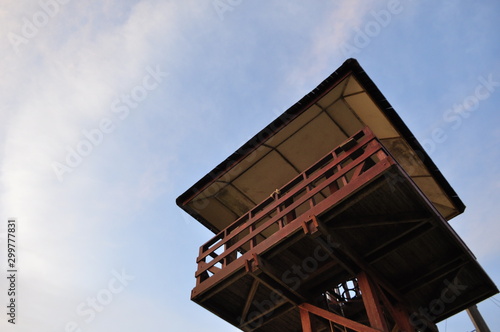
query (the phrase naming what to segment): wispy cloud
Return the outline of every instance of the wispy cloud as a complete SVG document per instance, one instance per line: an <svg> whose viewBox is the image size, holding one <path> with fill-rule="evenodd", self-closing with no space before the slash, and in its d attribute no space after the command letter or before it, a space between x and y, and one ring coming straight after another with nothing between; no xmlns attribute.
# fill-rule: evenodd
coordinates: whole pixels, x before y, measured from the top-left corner
<svg viewBox="0 0 500 332"><path fill-rule="evenodd" d="M98 286L103 273L117 267L109 266L109 256L115 254L112 250L106 251L107 238L120 221L125 221L127 212L140 206L140 201L150 199L162 192L170 158L154 160L145 170L136 169L127 175L138 179L122 185L110 186L107 177L112 168L120 168L119 164L108 165L118 151L111 138L96 148L96 152L68 177L66 182L60 183L51 168L52 161L64 160L68 146L74 146L82 137L82 130L94 128L104 116L109 116L113 100L128 92L144 78L146 66L155 66L155 52L151 37L161 34L165 48L177 38L179 21L184 20L173 3L153 2L139 2L126 11L118 5L111 9L111 1L101 6L78 3L68 3L27 43L20 46L18 53L7 43L2 43L1 50L5 57L1 64L0 94L2 118L0 187L2 219L17 217L19 221L20 279L22 287L22 321L39 323L55 311L68 312L67 307ZM41 9L36 6L21 7L19 3L3 4L1 16L10 18L0 28L3 36L19 28L24 18ZM65 317L52 317L50 328L62 330ZM67 27L64 33L46 33L58 26ZM0 237L5 238L5 228L3 223L0 227ZM53 294L68 294L65 298L54 297ZM45 299L40 304L30 299ZM27 324L21 331L32 330ZM6 323L2 319L0 329Z"/></svg>
<svg viewBox="0 0 500 332"><path fill-rule="evenodd" d="M344 61L340 46L348 42L352 35L355 27L360 26L365 16L375 7L376 3L367 3L360 0L349 1L349 0L338 1L335 9L330 11L323 19L313 31L309 48L303 51L303 65L292 71L288 79L291 84L302 87L304 83L312 79L318 82L325 77L325 72L329 73L336 68Z"/></svg>

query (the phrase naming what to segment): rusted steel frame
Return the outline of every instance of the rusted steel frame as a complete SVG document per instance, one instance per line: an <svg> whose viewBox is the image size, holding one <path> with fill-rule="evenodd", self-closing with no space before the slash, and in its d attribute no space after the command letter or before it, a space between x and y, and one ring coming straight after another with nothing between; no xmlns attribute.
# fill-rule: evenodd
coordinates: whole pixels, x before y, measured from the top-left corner
<svg viewBox="0 0 500 332"><path fill-rule="evenodd" d="M380 226L399 224L404 224L419 223L427 220L431 218L431 215L428 213L416 212L410 212L400 213L393 215L376 215L353 218L343 221L344 225L339 226L339 225L334 226L335 229L349 229L365 227Z"/></svg>
<svg viewBox="0 0 500 332"><path fill-rule="evenodd" d="M222 260L222 264L223 268L233 261L237 259L237 251L232 251L232 253ZM233 244L234 240L235 239L231 239L227 241L224 246L224 251L228 250Z"/></svg>
<svg viewBox="0 0 500 332"><path fill-rule="evenodd" d="M396 324L393 329L394 330L402 332L414 332L415 329L410 323L408 311L401 306L397 304L393 305L391 301L387 297L383 291L378 284L375 284L375 287L382 301L387 309L394 320Z"/></svg>
<svg viewBox="0 0 500 332"><path fill-rule="evenodd" d="M271 237L262 242L249 251L245 253L234 262L223 269L219 273L215 274L206 280L199 284L193 289L193 293L198 296L205 292L222 280L230 276L245 266L247 261L253 260L253 255L261 253L273 247L283 239L295 233L299 230L301 224L296 221L306 217L302 216L292 222L289 227L285 227L277 232Z"/></svg>
<svg viewBox="0 0 500 332"><path fill-rule="evenodd" d="M402 293L406 293L412 290L417 289L429 283L439 279L445 276L450 273L459 269L465 265L469 263L469 262L465 256L460 256L451 260L446 263L441 265L437 268L423 275L400 287Z"/></svg>
<svg viewBox="0 0 500 332"><path fill-rule="evenodd" d="M286 199L301 191L296 187L290 192L287 195L268 205L274 205L270 208L269 206L253 216L252 215L255 210L267 201L272 200L272 198L268 198L259 204L247 213L238 219L200 247L203 248L207 248L216 243L220 239L224 239L227 235L231 238L237 235L232 232L225 235L226 229L237 228L243 224L248 223L255 219L259 219L267 215L276 208L274 206L283 204ZM365 128L352 136L355 136L363 131L365 134L357 144L356 149L352 148L352 151L346 153L338 158L335 152L338 148L338 147L331 151L324 157L319 160L321 161L327 156L333 154L334 157L329 164L332 168L351 156L353 152L375 140L382 148L381 144L366 126ZM317 179L317 176L310 178L312 177L306 175L311 168L316 167L316 164L307 169L283 186L284 187L296 180L298 178L303 177L307 182L309 184ZM320 175L324 174L327 171L321 170ZM304 183L300 189L304 189L306 186ZM201 257L201 252L205 252L209 249L201 250L200 255ZM248 218L244 223L240 222L246 218ZM216 249L209 251L212 252L219 247L218 245ZM240 232L244 229L243 227Z"/></svg>
<svg viewBox="0 0 500 332"><path fill-rule="evenodd" d="M411 228L402 233L376 248L372 250L364 256L367 262L373 263L381 259L395 250L404 245L414 240L435 228L433 224L429 223L427 218L427 221L423 221Z"/></svg>
<svg viewBox="0 0 500 332"><path fill-rule="evenodd" d="M351 179L352 180L358 177L361 173L361 172L363 169L366 163L366 158L355 170L355 171Z"/></svg>
<svg viewBox="0 0 500 332"><path fill-rule="evenodd" d="M262 274L263 274L272 280L272 282L267 282L266 286L273 289L277 289L281 291L290 303L296 304L301 302L305 302L306 300L303 296L294 290L289 287L281 278L277 276L278 274L274 267L264 259L258 255L254 255L254 260L256 269L260 270ZM275 282L275 285L270 284Z"/></svg>
<svg viewBox="0 0 500 332"><path fill-rule="evenodd" d="M239 328L243 329L254 322L271 315L276 313L278 317L279 315L278 310L287 304L293 307L299 305L297 304L304 300L298 301L294 299L295 295L288 292L287 290L279 289L282 293L276 293L284 300L280 302L271 302L275 305L266 310L261 312L257 315L255 315L252 319L240 322ZM273 285L263 278L262 279L261 275L267 275L261 271L254 271L249 273L255 278L255 280L272 290L278 289Z"/></svg>
<svg viewBox="0 0 500 332"><path fill-rule="evenodd" d="M313 332L312 322L311 319L309 311L305 309L301 308L299 308L300 310L300 315L302 328L302 332Z"/></svg>
<svg viewBox="0 0 500 332"><path fill-rule="evenodd" d="M305 189L325 173L336 166L346 158L350 157L350 155L344 155L338 160L334 160L329 164L330 168L325 169L311 177L306 177L305 171L298 176L293 181L302 176L305 182L296 186L293 190L272 203L267 204L267 208L263 210L253 217L251 215L255 208L251 211L237 220L206 243L200 247L200 251L198 261L201 261L209 255L213 253L228 241L237 236L252 224L256 223L262 218L268 215L282 205L286 206L287 211L293 212L293 211L297 205L295 204L293 209L290 209L290 203L287 207L286 201L300 192ZM360 146L368 145L375 140L373 138ZM227 234L227 230L233 228L238 232L233 231ZM273 199L269 198L264 201L265 202ZM258 206L262 205L264 203L260 203ZM337 178L341 178L340 174ZM345 170L344 174L348 172Z"/></svg>
<svg viewBox="0 0 500 332"><path fill-rule="evenodd" d="M470 257L474 261L476 261L476 258L472 252L445 219L429 199L420 189L409 175L403 170L401 166L397 165L400 175L406 180L412 183L414 189L417 193L418 198L431 210L430 212L439 220L436 222L439 226L447 230L455 243L462 249L464 253Z"/></svg>
<svg viewBox="0 0 500 332"><path fill-rule="evenodd" d="M380 285L385 289L395 298L400 302L404 303L403 297L399 291L384 279L365 261L363 257L356 252L341 238L334 233L330 232L330 235L334 241L340 244L338 250L342 252L350 259L356 264L358 265L360 269L368 273L373 280ZM320 228L327 228L322 224L319 220ZM361 177L373 169L373 166L367 172L360 176ZM378 164L374 166L375 168Z"/></svg>
<svg viewBox="0 0 500 332"><path fill-rule="evenodd" d="M273 320L284 314L288 313L290 311L295 309L296 307L288 302L284 302L275 308L273 312L266 312L265 314L261 314L257 316L250 321L246 322L242 325L237 327L247 332L251 332L259 329ZM254 326L248 326L262 318L263 320L261 323ZM267 314L271 317L266 317Z"/></svg>
<svg viewBox="0 0 500 332"><path fill-rule="evenodd" d="M232 246L233 250L225 251L208 263L206 263L202 260L198 262L198 270L195 276L197 277L208 269L221 261L231 254L243 245L254 238L270 226L275 223L285 215L299 206L322 190L332 182L337 180L337 177L332 177L323 182L313 190L307 194L303 195L300 199L284 210L279 214L275 215L274 217L267 221L257 229L253 231L242 239ZM353 191L348 189L356 189L360 186L352 186L344 187L340 190L329 196L319 203L324 205L325 200L333 196L342 196L339 194L347 195L346 192L351 192ZM344 173L349 171L357 165L352 162L348 167L344 168L343 172L339 173L339 178ZM370 170L383 162L379 162L369 169ZM316 208L311 208L309 212L317 210ZM351 183L357 183L356 178ZM366 151L371 152L368 148ZM306 218L304 222L310 218ZM358 177L359 178L367 172Z"/></svg>
<svg viewBox="0 0 500 332"><path fill-rule="evenodd" d="M234 246L238 248L247 242L269 226L285 215L294 210L299 206L322 190L332 182L337 180L362 162L362 160L358 160L351 163L336 174L323 182L314 189L286 208L279 214L278 214L236 243ZM213 247L208 251L204 253L204 257L198 258L198 263L205 263L203 260L214 251L233 238L229 237ZM372 144L372 146L366 150L362 157L368 158L379 148L378 144ZM207 268L215 264L224 258L226 253L225 252L207 264L208 264ZM314 181L323 174L317 174L317 177L312 178L312 181ZM251 224L246 226L248 227L259 221L258 219ZM304 188L299 188L298 192L304 190ZM308 186L308 183L303 184ZM240 230L243 231L246 227Z"/></svg>
<svg viewBox="0 0 500 332"><path fill-rule="evenodd" d="M320 308L308 303L302 303L298 308L302 310L311 314L321 317L330 321L336 323L353 330L357 332L385 332L388 330L381 330L370 327L349 319Z"/></svg>
<svg viewBox="0 0 500 332"><path fill-rule="evenodd" d="M205 283L197 283L195 287L191 290L191 299L198 303L202 303L208 299L214 296L225 289L225 288L229 287L242 278L246 272L242 268L236 269L231 273L227 273L226 277L224 281L224 287L215 288L209 289L209 287L205 287ZM203 293L203 297L200 297L201 293ZM212 278L209 278L208 281L212 280ZM225 269L220 273L224 273Z"/></svg>
<svg viewBox="0 0 500 332"><path fill-rule="evenodd" d="M244 308L242 312L240 321L240 325L244 324L248 314L248 312L251 306L251 304L254 298L256 293L259 286L259 281L256 279L254 279L245 304Z"/></svg>
<svg viewBox="0 0 500 332"><path fill-rule="evenodd" d="M226 267L216 274L196 286L193 290L193 297L198 296L205 292L222 280L231 275L244 266L246 261L253 259L253 254L260 254L274 247L284 239L297 232L301 227L303 221L309 219L309 215L303 214L297 218L284 228L279 230L270 237L256 246L252 250L245 253L234 262ZM320 215L334 204L340 201L353 193L370 181L379 176L395 163L390 157L385 160L376 164L365 172L349 186L344 190L338 191L326 198L310 211L311 215Z"/></svg>
<svg viewBox="0 0 500 332"><path fill-rule="evenodd" d="M328 237L328 232L324 226L322 227L316 216L312 216L315 220L317 225L317 229L319 230L322 235L319 235L313 238L320 245L322 249L326 251L331 258L332 258L339 264L348 272L353 276L356 274L353 268L350 263L345 261L345 259L340 257L333 249L326 245L327 241L324 238L324 236Z"/></svg>
<svg viewBox="0 0 500 332"><path fill-rule="evenodd" d="M371 156L379 150L384 148L375 139L367 143L367 147L362 155L338 172L318 185L318 186L313 189L279 213L258 228L248 234L242 239L230 247L234 247L233 251L240 247L261 232L295 209L334 182L356 167L360 165L363 161ZM221 241L203 254L203 256L198 258L199 267L197 276L229 255L230 251L226 251L220 255L215 259L208 263L204 262L205 258L239 233L236 233ZM326 173L331 168L328 168L306 181L301 188L296 188L296 192L304 191L304 187L308 185ZM240 232L249 227L260 220L257 218L256 220L242 228ZM289 199L288 195L284 197L274 205L274 209L281 204L281 200ZM369 170L388 159L387 158L373 165ZM344 187L341 188L343 193L345 191ZM357 179L351 179L351 182L355 181ZM333 196L338 192L334 192Z"/></svg>
<svg viewBox="0 0 500 332"><path fill-rule="evenodd" d="M270 319L265 319L262 323L255 327L248 327L248 326L244 328L244 331L251 332L261 328L262 327L270 322L274 319L295 309L297 307L287 302L284 302L281 306L277 307L275 311L273 313L273 317Z"/></svg>
<svg viewBox="0 0 500 332"><path fill-rule="evenodd" d="M366 273L367 272L362 271L357 275L358 285L362 294L362 298L365 308L371 327L383 331L388 331L388 326L382 310L381 301L378 294L376 287L370 279Z"/></svg>
<svg viewBox="0 0 500 332"><path fill-rule="evenodd" d="M398 306L396 306L392 316L394 319L398 328L397 332L398 331L403 332L412 332L416 331L414 327L411 325L409 316L407 311L404 309Z"/></svg>

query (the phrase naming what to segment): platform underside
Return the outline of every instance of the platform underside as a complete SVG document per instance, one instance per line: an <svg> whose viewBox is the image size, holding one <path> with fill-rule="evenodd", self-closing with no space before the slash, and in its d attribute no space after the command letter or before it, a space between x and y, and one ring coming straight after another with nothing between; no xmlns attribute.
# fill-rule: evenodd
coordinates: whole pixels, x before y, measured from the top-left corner
<svg viewBox="0 0 500 332"><path fill-rule="evenodd" d="M305 302L324 307L324 292L364 271L376 281L391 300L406 305L414 325L425 319L436 323L481 301L499 292L496 287L478 264L472 254L434 207L401 168L397 164L386 167L358 189L314 216L315 221L305 225L290 224L266 239L267 247L254 253L248 252L225 267L227 273L216 273L193 289L192 300L244 331L274 332L285 331L301 331L298 305ZM355 319L362 323L365 318L361 315Z"/></svg>

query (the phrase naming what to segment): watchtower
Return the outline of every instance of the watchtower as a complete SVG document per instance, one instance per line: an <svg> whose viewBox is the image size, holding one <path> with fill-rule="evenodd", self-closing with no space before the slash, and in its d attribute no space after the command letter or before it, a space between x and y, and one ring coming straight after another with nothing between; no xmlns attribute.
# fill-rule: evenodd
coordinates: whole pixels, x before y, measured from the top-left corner
<svg viewBox="0 0 500 332"><path fill-rule="evenodd" d="M317 87L261 131L178 198L177 204L214 233L214 237L201 246L197 260L196 283L191 295L192 300L242 330L263 332L316 331L438 331L435 324L497 293L497 288L480 266L471 252L448 224L449 220L464 211L465 206L419 143L356 60L350 59Z"/></svg>

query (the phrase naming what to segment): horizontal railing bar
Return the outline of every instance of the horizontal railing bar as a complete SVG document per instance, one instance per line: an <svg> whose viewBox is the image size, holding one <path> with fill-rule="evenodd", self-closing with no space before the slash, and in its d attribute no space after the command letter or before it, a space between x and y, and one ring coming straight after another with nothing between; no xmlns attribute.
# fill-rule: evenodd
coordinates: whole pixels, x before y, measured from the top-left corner
<svg viewBox="0 0 500 332"><path fill-rule="evenodd" d="M243 240L249 237L253 234L259 234L264 226L266 228L272 224L271 220L275 222L283 217L329 185L343 176L354 168L358 166L367 159L383 148L376 140L372 140L365 144L367 147L363 154L359 156L349 164L323 182L312 191L287 207L263 225L248 234L242 239L231 246L231 247L235 246L240 247ZM245 226L238 232L234 232L215 246L206 251L197 260L198 263L202 262L208 255L216 250L252 225L258 222L263 217L272 212L267 210L267 214L261 215L259 219L254 220ZM329 171L338 166L338 163L327 166L323 171L308 179L306 181L301 187L294 190L294 194L298 193ZM281 198L273 205L275 209L292 196L291 194ZM223 254L219 255L219 260L223 259ZM357 151L358 149L353 150Z"/></svg>
<svg viewBox="0 0 500 332"><path fill-rule="evenodd" d="M276 206L280 205L291 196L304 188L318 177L317 175L322 175L334 167L330 167L328 170L324 170L320 173L316 174L315 178L307 178L309 181L299 188L296 188L286 196L280 197L274 204L270 203L271 206L252 217L252 214L256 208L254 208L227 227L219 233L212 239L202 246L204 251L209 250L212 252L216 250L229 240L248 228L250 224L253 224L254 220L258 220L271 212ZM351 156L352 152L356 151L368 144L376 138L372 134L367 128L357 133L365 132L365 135L359 143L350 149L351 153L347 153L339 157L335 158L328 164L321 168L325 168L332 165L336 166L344 161ZM209 249L208 247L212 246L218 242L213 240L223 235L226 229L234 227L238 222L247 217L249 218L245 222L235 228L235 229L247 223L239 232L232 232L226 236L222 242ZM304 176L307 171L316 166L317 163L310 167L297 176L283 187L285 187L297 179ZM337 148L319 160L321 161L329 155L334 153ZM271 198L266 199L256 207L260 207L265 202ZM204 257L199 257L197 261L201 261ZM295 184L296 187L299 184ZM208 255L204 255L205 258ZM303 181L302 179L299 183Z"/></svg>
<svg viewBox="0 0 500 332"><path fill-rule="evenodd" d="M203 262L203 259L210 253L208 252L198 260L199 266L198 272L201 273L212 266L216 264L261 233L263 231L279 220L324 189L332 183L344 176L349 172L363 163L370 157L377 153L383 147L376 141L372 141L368 143L369 147L355 160L338 172L304 195L298 200L278 213L273 217L258 228L251 232L230 247L236 247L231 250L227 249L215 259L207 263ZM331 165L330 169L325 169L323 173L318 173L316 176L309 179L300 190L304 190L305 187L310 184L309 181L314 181L337 165ZM276 207L280 205L276 203ZM258 218L255 222L259 222ZM370 144L374 142L377 144Z"/></svg>
<svg viewBox="0 0 500 332"><path fill-rule="evenodd" d="M272 248L279 242L302 229L301 224L312 217L304 214L292 220L286 227L279 230L267 239L255 246L252 250L245 253L235 261L235 264L231 264L224 268L220 273L216 274L201 282L197 283L195 290L198 295L211 287L221 280L232 274L236 271L244 267L244 261L252 259L253 255L258 255ZM338 190L310 209L311 215L319 216L331 206L337 202L340 202L348 196L359 189L363 185L377 177L375 176L381 174L390 167L396 163L389 157L377 163L363 173L357 178L352 180L351 186L345 187L345 190Z"/></svg>
<svg viewBox="0 0 500 332"><path fill-rule="evenodd" d="M209 255L210 253L215 251L227 242L235 237L252 225L259 221L262 218L269 214L279 206L283 204L292 196L307 188L308 186L326 173L332 170L338 166L338 163L333 163L324 168L322 172L314 174L314 176L307 179L305 181L300 187L296 188L286 196L284 196L277 200L273 205L273 209L268 209L265 214L261 213L258 218L254 218L254 220L248 220L246 225L238 232L233 232L219 243L208 250L204 251L203 255L198 258L197 262L201 261ZM361 163L361 159L365 159L376 153L381 147L377 144L372 147L367 149L357 158L347 166L340 171L331 176L328 180L328 184L321 183L323 186L321 190L329 184L340 178L353 168ZM284 213L285 215L293 210L305 201L301 196L301 200L293 203L285 208L280 215ZM355 151L371 144L371 143L377 141L372 139L353 151ZM262 226L257 229L253 232L260 230L263 226ZM277 219L279 219L285 216L283 215Z"/></svg>
<svg viewBox="0 0 500 332"><path fill-rule="evenodd" d="M286 184L282 188L286 187L291 183L305 174L319 163L329 155L335 154L334 158L331 162L339 163L349 156L351 154L347 153L339 157L336 152L338 150L344 151L339 147L337 147L324 156L318 161L313 165L309 167ZM375 137L367 126L352 136L353 137L359 137L360 133L364 133L357 145L349 150L355 151L359 147L363 146ZM246 216L248 216L248 222L258 216L251 217L252 212L257 208L255 207L243 215L227 227L226 229L237 223ZM223 235L225 230L222 230L213 237L217 239L217 236ZM213 239L202 245L204 246L208 245ZM261 205L264 202L261 202L257 207Z"/></svg>

